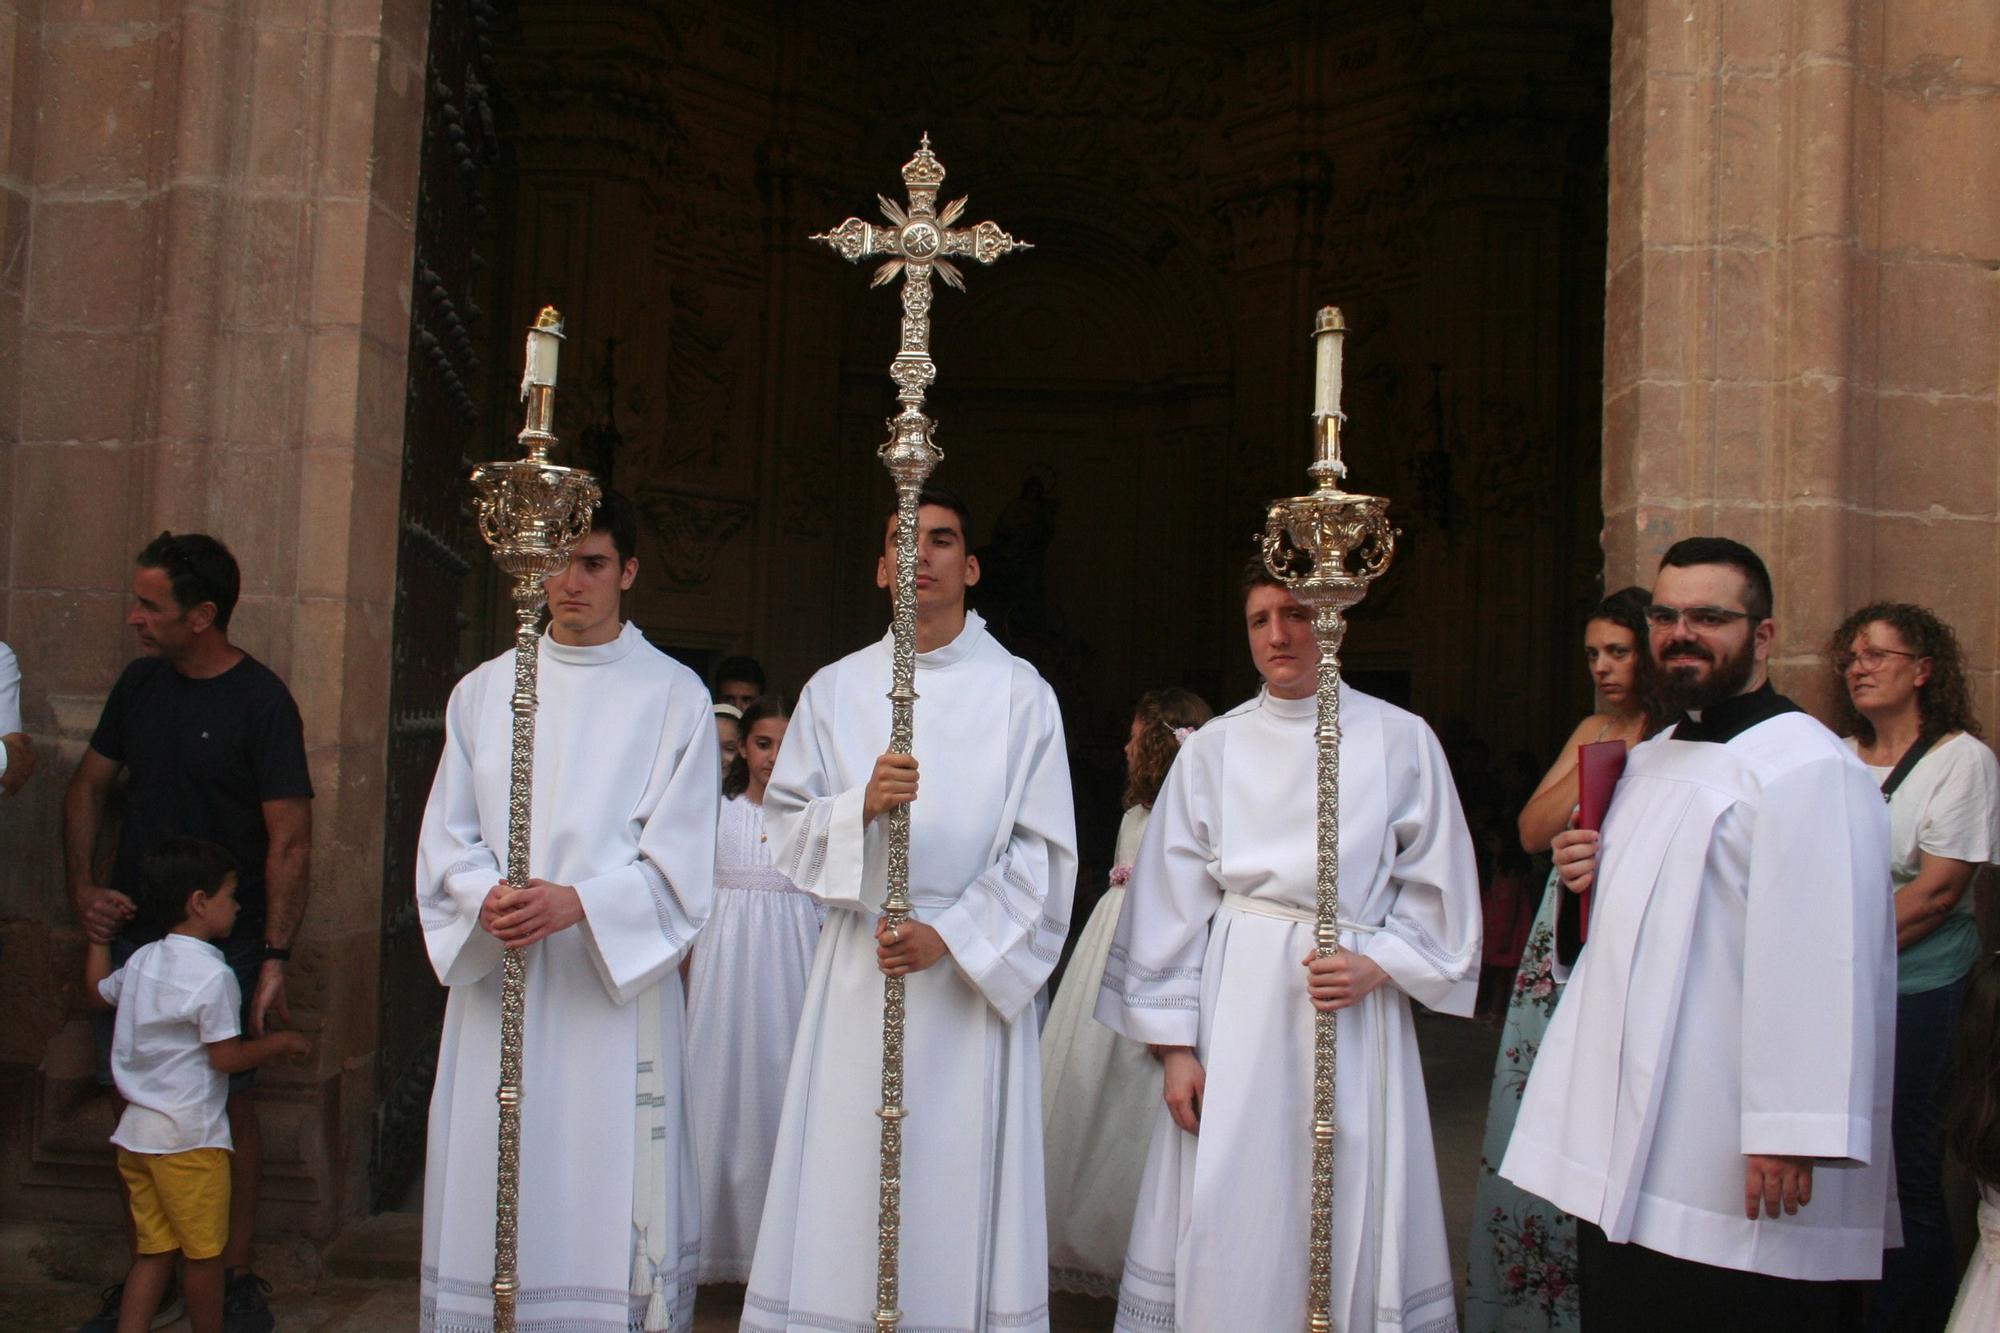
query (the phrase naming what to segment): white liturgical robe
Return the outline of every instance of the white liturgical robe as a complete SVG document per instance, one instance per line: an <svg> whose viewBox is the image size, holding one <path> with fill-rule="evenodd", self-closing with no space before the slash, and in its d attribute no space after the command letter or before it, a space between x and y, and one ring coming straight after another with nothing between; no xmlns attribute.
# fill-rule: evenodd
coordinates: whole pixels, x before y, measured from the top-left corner
<svg viewBox="0 0 2000 1333"><path fill-rule="evenodd" d="M915 746L921 786L911 809L910 889L916 918L937 929L950 951L937 965L907 977L899 1303L906 1328L958 1332L1049 1328L1038 1032L1032 1000L1054 966L1066 934L1076 867L1072 801L1062 724L1053 693L1029 665L1005 652L974 613L952 643L917 657ZM763 805L774 863L791 881L829 904L800 1023L742 1321L745 1330L873 1328L883 987L873 933L886 890L885 820L862 826L863 791L890 733L891 643L889 637L818 672L801 695Z"/></svg>
<svg viewBox="0 0 2000 1333"><path fill-rule="evenodd" d="M1537 1057L1500 1174L1623 1241L1697 1263L1805 1280L1876 1278L1885 1242L1901 1243L1891 1183L1890 1119L1896 968L1886 806L1866 771L1827 729L1765 688L1704 711L1711 731L1722 713L1756 712L1751 726L1708 740L1681 740L1686 722L1632 749L1603 828L1589 934ZM1745 1218L1745 1154L1816 1157L1811 1202L1792 1217Z"/></svg>
<svg viewBox="0 0 2000 1333"><path fill-rule="evenodd" d="M682 1097L683 990L675 967L710 911L718 798L716 738L706 690L692 672L658 652L629 623L611 644L571 648L544 636L540 646L530 862L534 876L577 889L585 919L527 948L521 1125L517 1310L520 1327L596 1331L687 1327L692 1308L700 1213ZM417 870L417 904L432 963L449 993L431 1109L424 1206L421 1328L439 1333L473 1333L491 1328L502 946L479 923L480 906L503 874L508 829L514 653L475 668L454 690L447 713L445 747L424 819Z"/></svg>
<svg viewBox="0 0 2000 1333"><path fill-rule="evenodd" d="M1306 1327L1314 1024L1303 962L1312 952L1316 877L1316 703L1266 693L1200 729L1184 743L1161 791L1135 864L1097 1007L1098 1020L1138 1042L1194 1047L1206 1073L1199 1136L1182 1132L1160 1104L1125 1263L1116 1327L1137 1333L1296 1329ZM1442 750L1422 719L1343 685L1339 785L1342 946L1373 959L1390 980L1339 1015L1332 1319L1345 1332L1440 1333L1455 1327L1454 1290L1423 1078L1409 999L1444 1012L1469 1016L1475 999L1482 919L1473 850Z"/></svg>

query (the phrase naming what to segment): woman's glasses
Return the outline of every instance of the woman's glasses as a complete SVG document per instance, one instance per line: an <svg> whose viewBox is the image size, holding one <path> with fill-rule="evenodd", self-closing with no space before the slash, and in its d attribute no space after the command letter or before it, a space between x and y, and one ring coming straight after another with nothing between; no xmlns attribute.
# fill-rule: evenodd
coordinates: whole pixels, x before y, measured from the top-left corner
<svg viewBox="0 0 2000 1333"><path fill-rule="evenodd" d="M1921 655L1905 651L1876 648L1871 646L1859 652L1844 652L1833 655L1832 661L1837 671L1844 674L1857 665L1870 672L1878 670L1887 664L1891 657L1916 658Z"/></svg>

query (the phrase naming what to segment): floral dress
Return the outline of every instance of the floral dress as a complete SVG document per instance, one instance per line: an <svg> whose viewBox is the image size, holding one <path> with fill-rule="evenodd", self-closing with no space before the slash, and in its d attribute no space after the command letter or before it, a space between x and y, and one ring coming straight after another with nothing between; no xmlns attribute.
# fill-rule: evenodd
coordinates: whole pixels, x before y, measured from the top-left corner
<svg viewBox="0 0 2000 1333"><path fill-rule="evenodd" d="M1555 1011L1562 989L1552 975L1555 921L1560 883L1551 871L1515 977L1495 1069L1468 1250L1469 1281L1464 1329L1469 1333L1521 1333L1579 1329L1575 1220L1545 1201L1521 1191L1498 1175L1538 1047Z"/></svg>

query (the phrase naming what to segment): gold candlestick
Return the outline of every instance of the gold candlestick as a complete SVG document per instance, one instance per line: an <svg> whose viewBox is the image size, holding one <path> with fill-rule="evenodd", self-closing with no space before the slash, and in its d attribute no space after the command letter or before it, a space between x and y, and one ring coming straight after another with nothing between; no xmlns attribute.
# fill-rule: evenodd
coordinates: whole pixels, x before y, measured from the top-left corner
<svg viewBox="0 0 2000 1333"><path fill-rule="evenodd" d="M937 212L937 192L947 172L932 152L926 133L915 156L901 170L911 199L907 209L879 195L881 210L892 226L883 228L853 216L827 233L814 235L852 262L871 255L891 256L876 272L871 287L904 277L900 344L889 371L902 409L888 422L889 438L878 450L897 491L896 577L894 594L891 753L910 754L913 742L915 689L917 518L920 490L942 455L932 438L935 424L922 410L926 389L937 377L929 350L932 271L954 288L965 290L959 269L947 257L967 257L987 266L1013 250L1033 248L989 221L964 229L952 228L968 202L962 197ZM901 1157L905 978L885 976L882 1045L877 1300L872 1316L879 1333L889 1333L898 1325ZM886 814L887 887L882 919L896 929L909 915L909 809L901 805Z"/></svg>
<svg viewBox="0 0 2000 1333"><path fill-rule="evenodd" d="M544 307L530 332L522 394L527 403L525 424L518 438L528 452L522 460L481 464L472 474L480 531L501 569L513 578L512 596L517 624L506 879L510 887L523 887L530 878L532 783L538 654L537 622L544 597L543 580L564 567L574 546L587 534L601 490L589 472L549 464L546 453L556 442L552 432L554 383L563 322L553 307ZM519 1146L525 966L522 951L508 948L503 955L503 972L494 1279L494 1327L497 1333L514 1333L517 1277Z"/></svg>
<svg viewBox="0 0 2000 1333"><path fill-rule="evenodd" d="M1312 614L1320 654L1317 680L1316 763L1317 827L1315 948L1317 957L1331 957L1339 947L1339 651L1346 629L1345 614L1389 566L1397 532L1387 521L1385 498L1345 493L1338 485L1346 470L1340 455L1340 340L1346 330L1338 308L1324 307L1317 314L1314 330L1319 389L1313 414L1315 455L1309 471L1317 483L1312 493L1272 503L1260 545L1266 566ZM1309 1300L1309 1328L1315 1333L1332 1333L1331 1290L1334 1141L1335 1134L1336 1014L1315 1011Z"/></svg>

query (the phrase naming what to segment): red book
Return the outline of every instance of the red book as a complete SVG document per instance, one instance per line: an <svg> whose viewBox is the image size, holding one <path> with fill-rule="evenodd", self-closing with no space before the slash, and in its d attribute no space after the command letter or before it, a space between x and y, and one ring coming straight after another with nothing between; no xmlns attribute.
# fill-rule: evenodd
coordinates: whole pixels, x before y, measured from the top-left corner
<svg viewBox="0 0 2000 1333"><path fill-rule="evenodd" d="M1579 794L1576 828L1593 831L1600 830L1627 758L1627 747L1623 741L1611 740L1580 745L1578 762ZM1579 948L1587 939L1594 887L1579 894L1576 940Z"/></svg>
<svg viewBox="0 0 2000 1333"><path fill-rule="evenodd" d="M1583 830L1600 831L1615 788L1626 762L1627 746L1623 741L1610 740L1584 744L1579 747L1579 805L1576 827Z"/></svg>

